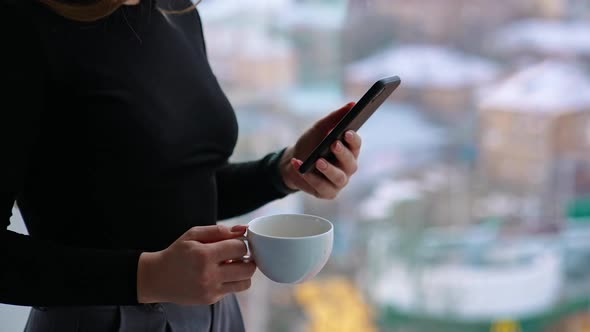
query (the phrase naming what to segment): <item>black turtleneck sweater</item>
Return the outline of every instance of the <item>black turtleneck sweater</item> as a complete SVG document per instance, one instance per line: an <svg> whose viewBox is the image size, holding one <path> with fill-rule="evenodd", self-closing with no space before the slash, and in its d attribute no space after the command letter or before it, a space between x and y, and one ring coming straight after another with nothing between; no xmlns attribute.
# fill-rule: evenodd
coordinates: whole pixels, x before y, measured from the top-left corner
<svg viewBox="0 0 590 332"><path fill-rule="evenodd" d="M208 63L198 11L178 15L165 14L151 1L145 0L138 6L124 6L108 17L92 23L79 23L62 18L43 6L29 0L0 0L0 33L1 39L0 72L2 104L0 115L0 302L28 305L136 304L136 278L138 259L141 252L163 250L190 227L215 224L219 220L243 214L283 196L276 161L280 153L270 154L259 161L232 164L228 162L237 139L236 118ZM20 208L30 235L24 236L7 230L14 201ZM185 0L173 2L180 7L190 4Z"/></svg>

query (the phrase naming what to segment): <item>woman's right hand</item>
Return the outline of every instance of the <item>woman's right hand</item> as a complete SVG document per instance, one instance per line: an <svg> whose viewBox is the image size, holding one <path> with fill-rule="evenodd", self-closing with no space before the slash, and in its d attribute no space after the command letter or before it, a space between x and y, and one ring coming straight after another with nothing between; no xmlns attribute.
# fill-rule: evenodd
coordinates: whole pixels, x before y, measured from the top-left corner
<svg viewBox="0 0 590 332"><path fill-rule="evenodd" d="M249 288L251 284L251 278L257 268L254 262L243 263L241 259L247 254L247 248L244 242L239 239L247 231L247 226L235 226L231 228L221 225L193 227L184 234L165 250L150 253L146 252L141 254L138 265L137 288L138 299L139 303L145 303L168 302L180 304L209 304L216 303L227 294L243 291ZM235 262L226 263L231 260Z"/></svg>

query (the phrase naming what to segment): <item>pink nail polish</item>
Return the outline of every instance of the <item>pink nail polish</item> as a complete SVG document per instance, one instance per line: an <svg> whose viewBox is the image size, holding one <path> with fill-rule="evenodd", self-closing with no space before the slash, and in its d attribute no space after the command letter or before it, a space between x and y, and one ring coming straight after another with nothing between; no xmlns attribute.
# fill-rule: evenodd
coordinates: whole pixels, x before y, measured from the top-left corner
<svg viewBox="0 0 590 332"><path fill-rule="evenodd" d="M346 131L345 137L348 141L352 140L354 135L352 131L348 131L347 133Z"/></svg>
<svg viewBox="0 0 590 332"><path fill-rule="evenodd" d="M302 162L294 158L295 159L292 159L291 163L297 170L302 164Z"/></svg>
<svg viewBox="0 0 590 332"><path fill-rule="evenodd" d="M317 166L320 170L324 170L328 167L327 163L323 159L319 159L317 162Z"/></svg>

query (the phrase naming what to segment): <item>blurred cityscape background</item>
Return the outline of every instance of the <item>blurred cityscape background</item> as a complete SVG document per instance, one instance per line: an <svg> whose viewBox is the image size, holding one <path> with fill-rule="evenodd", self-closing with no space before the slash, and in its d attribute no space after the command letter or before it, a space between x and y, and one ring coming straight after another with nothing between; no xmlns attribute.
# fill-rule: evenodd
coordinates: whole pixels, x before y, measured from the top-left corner
<svg viewBox="0 0 590 332"><path fill-rule="evenodd" d="M590 0L378 0L204 0L200 6L210 62L236 110L240 124L240 139L234 160L248 160L293 143L304 129L321 117L349 101L356 101L379 78L398 74L403 85L360 131L365 141L358 174L335 202L323 202L299 193L232 222L246 223L257 215L285 212L312 213L329 219L336 224L335 250L329 264L314 281L298 286L277 285L258 274L251 290L240 296L249 331L395 331L590 332Z"/></svg>
<svg viewBox="0 0 590 332"><path fill-rule="evenodd" d="M317 278L305 284L293 286L275 284L257 272L252 289L239 295L249 332L387 331L404 332L456 331L461 332L590 332L590 0L205 0L199 5L204 27L210 63L235 108L240 123L240 138L233 160L249 160L294 143L304 129L329 112L358 99L379 78L399 74L403 85L360 131L364 141L359 171L336 201L321 201L299 193L227 223L245 223L257 216L275 213L309 213L327 218L335 223L335 247L330 261ZM2 306L0 318L11 316L18 327L26 309Z"/></svg>

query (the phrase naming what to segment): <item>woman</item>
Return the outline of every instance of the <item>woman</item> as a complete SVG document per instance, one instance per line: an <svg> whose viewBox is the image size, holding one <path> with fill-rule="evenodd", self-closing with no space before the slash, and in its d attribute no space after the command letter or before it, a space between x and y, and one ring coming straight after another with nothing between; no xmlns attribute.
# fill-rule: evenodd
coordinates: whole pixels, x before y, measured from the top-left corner
<svg viewBox="0 0 590 332"><path fill-rule="evenodd" d="M356 170L361 141L357 134L348 132L345 141L333 145L336 162L318 161L317 172L302 176L296 170L309 150L352 107L352 103L320 120L291 147L268 155L261 160L244 163L228 163L238 136L235 115L209 67L197 9L180 14L165 12L190 7L189 1L107 0L67 3L54 0L1 0L2 50L3 107L0 117L0 217L4 225L0 231L0 302L33 306L25 331L243 331L242 320L234 293L249 289L255 263L231 262L247 253L240 239L247 228L215 226L217 221L243 214L300 189L319 198L333 199ZM30 236L24 236L6 230L15 199L24 217Z"/></svg>

